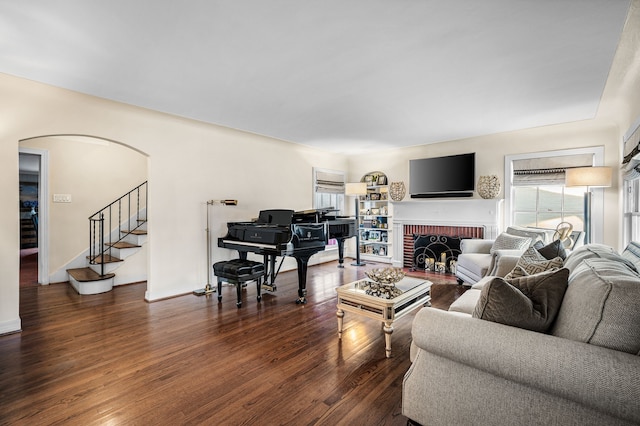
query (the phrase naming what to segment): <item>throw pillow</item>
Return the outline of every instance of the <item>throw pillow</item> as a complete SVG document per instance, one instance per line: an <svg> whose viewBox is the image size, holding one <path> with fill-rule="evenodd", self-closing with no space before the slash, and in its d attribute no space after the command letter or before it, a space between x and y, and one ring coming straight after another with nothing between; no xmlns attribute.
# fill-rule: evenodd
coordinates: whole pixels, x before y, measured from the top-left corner
<svg viewBox="0 0 640 426"><path fill-rule="evenodd" d="M546 332L556 318L566 290L569 272L566 268L555 270L527 276L509 281L499 277L495 277L484 286L472 315L473 317L539 332Z"/></svg>
<svg viewBox="0 0 640 426"><path fill-rule="evenodd" d="M523 253L513 270L504 277L508 280L514 278L522 277L528 275L532 275L549 270L561 268L563 266L563 262L562 258L558 257L548 260L543 256L532 246Z"/></svg>
<svg viewBox="0 0 640 426"><path fill-rule="evenodd" d="M539 242L544 244L544 241L548 240L547 234L549 231L541 229L511 225L506 229L506 233L522 237L527 237L531 238L530 244L531 246L535 243Z"/></svg>
<svg viewBox="0 0 640 426"><path fill-rule="evenodd" d="M621 351L640 355L640 300L640 276L628 268L624 262L614 262L609 259L592 258L586 259L571 272L569 283L561 308L551 333L556 336Z"/></svg>
<svg viewBox="0 0 640 426"><path fill-rule="evenodd" d="M563 244L560 240L556 240L545 246L541 242L537 242L534 246L540 254L549 260L558 257L562 258L563 260L567 258L567 254Z"/></svg>
<svg viewBox="0 0 640 426"><path fill-rule="evenodd" d="M528 248L530 244L531 239L527 237L521 237L512 235L505 233L500 233L494 242L490 250L491 255L498 250L507 250L505 249L514 250L524 250Z"/></svg>

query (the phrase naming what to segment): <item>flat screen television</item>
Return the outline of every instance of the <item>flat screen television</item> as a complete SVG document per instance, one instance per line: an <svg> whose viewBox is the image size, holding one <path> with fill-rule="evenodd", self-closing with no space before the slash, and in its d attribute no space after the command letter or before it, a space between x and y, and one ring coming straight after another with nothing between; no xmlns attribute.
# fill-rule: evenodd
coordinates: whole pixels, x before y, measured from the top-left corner
<svg viewBox="0 0 640 426"><path fill-rule="evenodd" d="M473 195L475 179L475 153L464 154L411 160L409 166L409 193L412 198L461 197L469 197Z"/></svg>

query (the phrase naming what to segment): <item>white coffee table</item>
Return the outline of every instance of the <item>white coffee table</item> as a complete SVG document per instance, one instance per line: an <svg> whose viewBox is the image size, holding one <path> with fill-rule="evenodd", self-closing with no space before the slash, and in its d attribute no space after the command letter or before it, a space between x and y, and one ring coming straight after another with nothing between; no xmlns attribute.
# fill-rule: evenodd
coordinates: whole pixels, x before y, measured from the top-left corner
<svg viewBox="0 0 640 426"><path fill-rule="evenodd" d="M393 331L392 323L417 308L423 306L428 305L431 299L430 290L432 283L427 280L410 277L405 277L396 284L396 288L402 291L400 295L390 298L381 297L366 293L375 293L376 286L374 282L368 279L359 280L336 288L338 296L337 312L338 326L338 337L342 338L343 320L346 311L382 321L385 339L386 358L391 357L391 335ZM374 292L370 290L373 284Z"/></svg>

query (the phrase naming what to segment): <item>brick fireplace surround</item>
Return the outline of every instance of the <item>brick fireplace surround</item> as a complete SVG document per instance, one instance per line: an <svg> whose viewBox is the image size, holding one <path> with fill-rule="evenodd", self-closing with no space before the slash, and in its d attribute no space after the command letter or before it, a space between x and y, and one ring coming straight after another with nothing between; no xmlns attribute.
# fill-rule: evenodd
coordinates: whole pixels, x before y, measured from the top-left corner
<svg viewBox="0 0 640 426"><path fill-rule="evenodd" d="M397 267L412 267L413 234L426 234L456 236L461 236L475 238L496 238L502 225L502 199L485 199L470 198L466 199L418 199L393 203L393 251L392 266Z"/></svg>

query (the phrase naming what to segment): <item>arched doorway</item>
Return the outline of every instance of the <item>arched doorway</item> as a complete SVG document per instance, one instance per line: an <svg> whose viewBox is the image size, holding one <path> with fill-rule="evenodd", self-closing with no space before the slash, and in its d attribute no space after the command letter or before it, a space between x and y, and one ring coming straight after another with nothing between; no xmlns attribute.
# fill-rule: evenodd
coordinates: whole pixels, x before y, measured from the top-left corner
<svg viewBox="0 0 640 426"><path fill-rule="evenodd" d="M147 179L147 155L122 143L95 136L68 134L56 134L28 138L19 141L19 152L40 156L38 208L38 284L45 284L68 281L66 270L86 258L84 252L88 245L88 217L124 193ZM146 260L140 263L144 269L146 278ZM137 276L142 276L142 272L136 272Z"/></svg>

